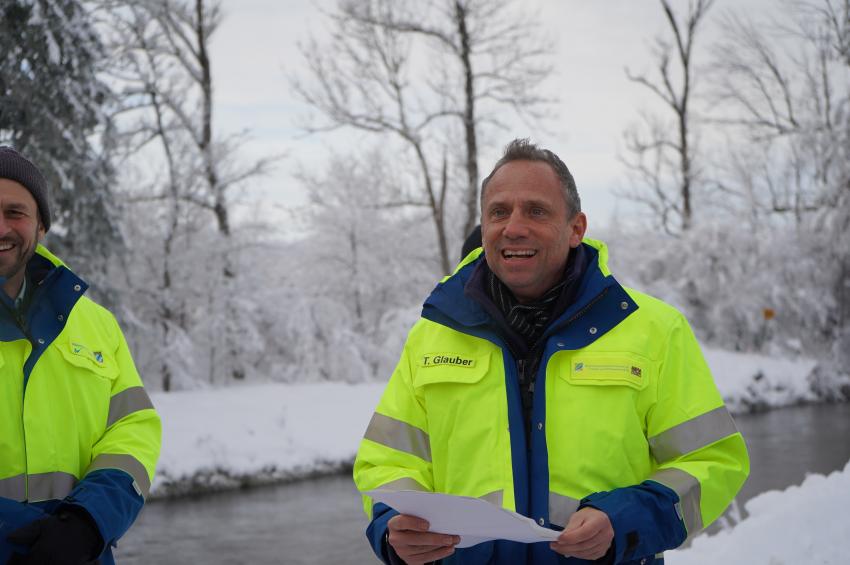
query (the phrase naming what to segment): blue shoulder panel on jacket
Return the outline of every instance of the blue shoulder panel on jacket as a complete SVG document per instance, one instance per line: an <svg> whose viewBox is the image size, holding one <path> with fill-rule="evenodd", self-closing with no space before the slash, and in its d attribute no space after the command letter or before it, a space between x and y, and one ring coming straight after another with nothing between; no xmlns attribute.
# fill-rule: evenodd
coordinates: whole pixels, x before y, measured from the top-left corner
<svg viewBox="0 0 850 565"><path fill-rule="evenodd" d="M62 331L70 315L71 311L88 287L85 282L64 266L55 267L46 259L36 254L29 262L27 267L36 286L26 317L26 323L33 345L33 349L24 366L24 384L25 388L34 366L40 357Z"/></svg>
<svg viewBox="0 0 850 565"><path fill-rule="evenodd" d="M119 538L130 528L144 505L144 500L133 485L133 478L126 472L115 469L100 469L87 474L61 503L79 506L86 510L93 518L105 543L104 549L114 546Z"/></svg>
<svg viewBox="0 0 850 565"><path fill-rule="evenodd" d="M482 254L480 258L465 266L449 278L436 286L426 300L423 306L423 317L429 317L424 314L430 309L436 309L449 317L452 322L445 324L451 327L457 326L466 327L480 326L490 321L490 317L476 301L467 298L465 294L465 287L478 265L484 260Z"/></svg>
<svg viewBox="0 0 850 565"><path fill-rule="evenodd" d="M611 521L615 535L614 539L616 558L614 563L621 563L643 557L653 556L658 553L678 547L686 538L686 529L676 510L679 497L674 491L654 481L647 480L637 485L592 494L581 501L580 508L591 507L605 512Z"/></svg>

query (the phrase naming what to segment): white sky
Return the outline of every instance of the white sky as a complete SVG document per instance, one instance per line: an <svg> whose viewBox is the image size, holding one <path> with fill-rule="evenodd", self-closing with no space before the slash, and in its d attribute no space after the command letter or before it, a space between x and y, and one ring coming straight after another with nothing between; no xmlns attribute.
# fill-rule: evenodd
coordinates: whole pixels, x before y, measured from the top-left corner
<svg viewBox="0 0 850 565"><path fill-rule="evenodd" d="M525 9L538 10L542 27L558 40L551 89L560 97L559 120L549 128L557 134L547 136L531 131L506 132L503 139L481 153L480 168L484 175L498 156L498 149L513 137L528 136L557 152L574 173L591 226L608 224L617 205L620 214L628 214L630 203L617 202L611 191L627 182L623 168L617 158L624 128L638 120L638 111L652 103L645 89L626 80L625 66L637 72L651 71L650 45L654 36L667 30L659 2L650 0L538 0L523 2ZM225 19L213 41L212 54L219 134L250 130L252 141L243 147L247 156L287 153L271 176L255 181L245 190L248 202L263 202L263 210L295 206L304 202L304 195L292 174L298 163L319 167L328 145L344 133L303 137L294 122L307 111L290 90L286 75L303 67L296 42L306 39L309 30L321 37L324 18L316 6L333 6L334 0L224 0ZM745 9L752 14L777 7L780 0L719 0L712 10L706 36L702 36L702 46L707 49L717 35L717 20L728 8ZM687 0L673 1L683 15L687 10ZM336 140L357 139L349 134Z"/></svg>

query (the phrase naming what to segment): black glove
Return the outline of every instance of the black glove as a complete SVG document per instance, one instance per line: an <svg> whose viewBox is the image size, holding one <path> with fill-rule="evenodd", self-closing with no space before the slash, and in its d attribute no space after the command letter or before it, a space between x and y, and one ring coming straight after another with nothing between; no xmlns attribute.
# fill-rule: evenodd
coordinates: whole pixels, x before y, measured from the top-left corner
<svg viewBox="0 0 850 565"><path fill-rule="evenodd" d="M83 565L91 562L97 555L103 544L101 536L91 516L84 509L72 506L61 508L57 513L35 521L10 533L6 538L9 542L30 547L28 555L15 554L8 560L8 565Z"/></svg>

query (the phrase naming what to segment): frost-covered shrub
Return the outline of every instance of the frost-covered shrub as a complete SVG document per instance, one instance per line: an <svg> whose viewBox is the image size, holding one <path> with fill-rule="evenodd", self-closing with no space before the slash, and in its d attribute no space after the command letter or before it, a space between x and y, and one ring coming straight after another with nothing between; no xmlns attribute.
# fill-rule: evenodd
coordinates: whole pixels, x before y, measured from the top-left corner
<svg viewBox="0 0 850 565"><path fill-rule="evenodd" d="M671 303L683 311L701 339L714 345L739 351L760 351L791 356L802 354L813 357L828 358L845 349L832 345L847 339L846 321L835 316L841 297L836 292L836 280L841 278L840 266L830 259L834 248L820 236L814 226L797 227L780 224L763 226L757 231L745 229L734 219L730 218L705 226L698 226L679 238L659 236L651 233L610 233L608 238L612 271L620 281Z"/></svg>

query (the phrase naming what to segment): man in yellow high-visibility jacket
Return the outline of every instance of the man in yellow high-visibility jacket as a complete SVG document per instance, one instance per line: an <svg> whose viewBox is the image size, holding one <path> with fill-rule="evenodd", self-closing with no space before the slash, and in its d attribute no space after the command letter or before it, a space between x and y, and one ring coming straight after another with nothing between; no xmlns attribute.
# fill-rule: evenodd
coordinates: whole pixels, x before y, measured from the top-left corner
<svg viewBox="0 0 850 565"><path fill-rule="evenodd" d="M427 523L364 497L365 509L371 521L366 533L377 556L386 563L549 564L596 560L601 563L663 563L663 551L674 548L717 518L738 491L750 469L745 444L718 392L689 325L678 311L654 298L619 285L607 269L607 248L600 242L584 238L587 224L571 174L557 155L523 140L514 140L481 186L482 248L474 251L430 295L367 429L355 462L354 476L358 489L413 489L477 497L533 518L540 525L563 531L555 543L523 544L501 540L457 550L458 536L427 532Z"/></svg>
<svg viewBox="0 0 850 565"><path fill-rule="evenodd" d="M161 424L133 363L127 344L112 314L83 295L88 286L39 243L51 225L46 182L36 166L10 147L0 147L0 398L0 563L77 565L98 560L102 564L114 563L111 548L135 520L148 494L160 448Z"/></svg>

